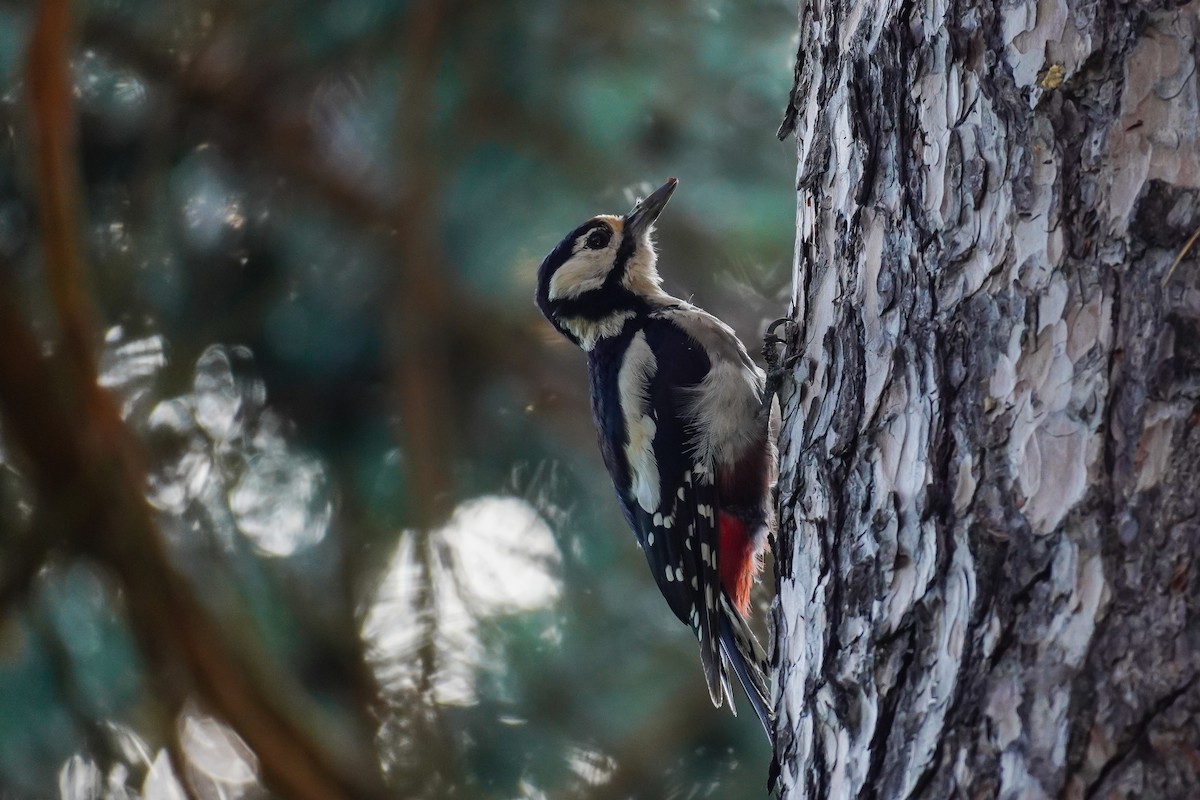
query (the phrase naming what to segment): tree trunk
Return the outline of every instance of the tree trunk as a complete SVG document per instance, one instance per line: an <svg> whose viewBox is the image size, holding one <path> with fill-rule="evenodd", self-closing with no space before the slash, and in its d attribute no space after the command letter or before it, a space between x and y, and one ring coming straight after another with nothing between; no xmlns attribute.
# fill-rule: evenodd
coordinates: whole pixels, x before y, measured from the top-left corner
<svg viewBox="0 0 1200 800"><path fill-rule="evenodd" d="M1200 481L1200 247L1185 246L1200 226L1200 4L1044 0L887 2L801 0L797 80L782 133L796 133L799 156L792 376L783 393L778 559L779 783L784 797L1200 798L1200 791Z"/></svg>

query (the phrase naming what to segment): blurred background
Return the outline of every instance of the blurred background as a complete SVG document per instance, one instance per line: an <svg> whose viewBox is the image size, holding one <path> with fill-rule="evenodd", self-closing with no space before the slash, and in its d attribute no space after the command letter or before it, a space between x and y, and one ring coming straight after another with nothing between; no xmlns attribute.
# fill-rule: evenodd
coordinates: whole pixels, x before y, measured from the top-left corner
<svg viewBox="0 0 1200 800"><path fill-rule="evenodd" d="M794 148L774 139L792 82L795 0L646 0L405 3L398 0L96 0L74 3L70 78L78 113L81 249L96 315L100 383L118 395L120 415L135 433L150 509L173 568L261 690L270 694L317 750L354 769L381 769L392 796L487 798L748 797L762 795L770 753L748 705L737 719L710 707L693 638L668 612L621 517L594 441L583 355L553 333L532 304L536 265L562 236L593 213L620 213L671 174L682 183L658 227L665 288L727 319L755 352L765 323L785 313L794 222ZM5 420L0 439L0 798L265 798L264 765L213 706L220 692L154 660L138 578L57 531L52 507L71 509L70 490L47 494ZM37 4L0 0L0 267L25 320L50 354L57 334L39 222L27 55Z"/></svg>

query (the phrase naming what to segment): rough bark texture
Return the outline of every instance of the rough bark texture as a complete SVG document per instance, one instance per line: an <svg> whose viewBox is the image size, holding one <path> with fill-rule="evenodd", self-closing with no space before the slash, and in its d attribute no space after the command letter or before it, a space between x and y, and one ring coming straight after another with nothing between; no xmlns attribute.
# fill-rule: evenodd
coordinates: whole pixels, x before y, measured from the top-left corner
<svg viewBox="0 0 1200 800"><path fill-rule="evenodd" d="M801 0L796 84L785 128L799 144L794 379L784 390L777 635L780 787L785 797L1200 798L1200 438L1200 243L1184 257L1165 289L1161 280L1200 223L1200 3Z"/></svg>

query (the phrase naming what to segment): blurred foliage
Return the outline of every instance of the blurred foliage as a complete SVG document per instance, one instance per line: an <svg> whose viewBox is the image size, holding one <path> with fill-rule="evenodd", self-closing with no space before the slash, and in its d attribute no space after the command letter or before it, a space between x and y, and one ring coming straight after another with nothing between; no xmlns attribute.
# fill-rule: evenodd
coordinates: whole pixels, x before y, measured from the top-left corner
<svg viewBox="0 0 1200 800"><path fill-rule="evenodd" d="M734 719L709 707L692 636L669 615L621 518L594 444L582 355L554 337L531 304L535 266L563 234L592 213L625 211L639 193L675 174L683 184L658 228L667 288L728 319L751 344L780 309L793 235L793 153L773 138L790 87L795 19L792 0L649 0L408 3L401 0L181 0L97 0L75 3L74 87L79 119L83 251L104 330L100 374L145 450L147 495L174 565L225 635L252 658L328 752L375 751L393 788L403 797L740 797L761 794L769 753L751 713ZM179 768L193 797L265 797L256 757L199 697L164 717L160 686L132 632L122 578L68 546L47 553L0 618L0 797L180 797ZM36 5L0 2L0 261L34 330L51 343L57 323L44 284L25 67ZM0 435L0 566L9 581L42 523L21 452Z"/></svg>

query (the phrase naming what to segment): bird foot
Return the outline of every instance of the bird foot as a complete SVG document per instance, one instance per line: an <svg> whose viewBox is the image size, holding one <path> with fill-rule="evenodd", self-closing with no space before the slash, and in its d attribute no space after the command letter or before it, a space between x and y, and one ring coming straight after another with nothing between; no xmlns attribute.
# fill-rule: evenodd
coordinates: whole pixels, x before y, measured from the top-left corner
<svg viewBox="0 0 1200 800"><path fill-rule="evenodd" d="M779 391L787 374L788 370L780 356L778 347L783 345L785 357L789 341L796 326L795 322L789 318L781 318L771 323L768 327L764 336L761 352L767 367L767 374L763 397L763 407L769 407L774 397ZM785 327L784 337L777 336L775 332L781 326Z"/></svg>

